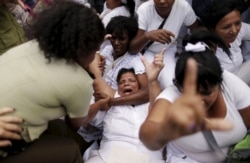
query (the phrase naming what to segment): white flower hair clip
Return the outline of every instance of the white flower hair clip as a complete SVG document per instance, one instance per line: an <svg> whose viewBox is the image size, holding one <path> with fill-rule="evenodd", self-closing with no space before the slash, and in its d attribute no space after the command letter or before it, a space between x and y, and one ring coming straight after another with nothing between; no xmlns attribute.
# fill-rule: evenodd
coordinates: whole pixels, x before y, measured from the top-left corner
<svg viewBox="0 0 250 163"><path fill-rule="evenodd" d="M205 49L210 47L209 46L203 42L197 42L196 44L188 43L187 44L185 47L185 51L197 52L201 52L207 50Z"/></svg>

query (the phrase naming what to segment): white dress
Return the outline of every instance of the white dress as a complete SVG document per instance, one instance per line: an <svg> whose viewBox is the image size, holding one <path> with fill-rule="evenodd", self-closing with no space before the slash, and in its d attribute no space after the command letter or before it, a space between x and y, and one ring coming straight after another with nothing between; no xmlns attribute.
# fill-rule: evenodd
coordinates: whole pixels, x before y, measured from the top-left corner
<svg viewBox="0 0 250 163"><path fill-rule="evenodd" d="M111 10L107 8L105 8L105 9L101 14L102 21L105 27L106 27L109 22L111 19L112 18L116 16L125 16L129 17L130 15L130 14L128 10L125 6L119 6L121 7L117 7Z"/></svg>
<svg viewBox="0 0 250 163"><path fill-rule="evenodd" d="M130 12L129 11L125 6L119 6L121 7L117 7L113 9L112 10L107 8L108 7L104 7L104 9L102 13L100 15L101 20L102 18L102 23L103 23L105 28L106 28L111 19L116 16L124 16L128 17L130 16ZM104 41L100 47L100 51L101 51L107 46L111 45L110 41L108 40L104 40ZM106 3L104 3L104 6L106 6Z"/></svg>
<svg viewBox="0 0 250 163"><path fill-rule="evenodd" d="M246 107L250 105L250 88L236 76L229 72L225 71L223 72L222 93L223 97L226 104L227 110L226 114L225 119L229 120L233 122L235 127L229 131L218 132L220 131L212 131L219 146L226 155L229 146L239 141L246 135L247 129L238 110ZM167 151L168 155L168 163L176 163L180 162L185 163L219 163L223 161L224 157L219 153L211 149L206 140L201 132L199 132L188 136L185 136L175 140L168 143ZM158 99L162 98L172 102L178 97L180 96L180 92L178 91L176 87L172 86L164 90L157 98Z"/></svg>
<svg viewBox="0 0 250 163"><path fill-rule="evenodd" d="M232 55L230 60L230 58L227 55L221 48L217 48L216 55L220 62L223 69L224 69L231 72L236 73L242 64L243 62L243 58L242 51L240 46L241 46L243 40L250 40L250 25L245 23L242 23L242 26L237 37L234 42L230 43L230 49L229 49Z"/></svg>
<svg viewBox="0 0 250 163"><path fill-rule="evenodd" d="M149 103L133 106L129 105L113 106L108 110L106 114L103 114L103 137L100 144L100 149L96 151L96 150L92 151L92 157L85 163L98 163L107 162L112 157L117 157L113 155L115 149L118 156L119 154L121 158L117 158L117 162L142 163L146 163L143 161L135 162L134 156L139 156L139 160L143 159L148 160L148 163L163 163L162 156L162 150L152 151L146 148L140 140L139 137L139 130L141 125L145 120L148 114L148 107ZM132 154L126 159L126 153ZM116 93L116 97L120 96Z"/></svg>
<svg viewBox="0 0 250 163"><path fill-rule="evenodd" d="M122 56L118 58L114 61L113 56L112 57L113 50L112 46L107 46L101 53L106 59L105 72L103 77L107 83L109 85L115 90L117 90L118 86L117 81L116 83L117 75L118 73L121 68L134 68L135 72L136 75L145 73L145 68L140 58L139 54L131 54L127 53Z"/></svg>

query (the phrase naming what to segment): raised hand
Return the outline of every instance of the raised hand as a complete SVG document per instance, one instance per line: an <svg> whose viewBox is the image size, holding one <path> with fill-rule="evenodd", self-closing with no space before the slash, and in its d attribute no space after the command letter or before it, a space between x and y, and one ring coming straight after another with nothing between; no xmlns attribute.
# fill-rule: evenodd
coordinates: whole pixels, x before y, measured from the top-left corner
<svg viewBox="0 0 250 163"><path fill-rule="evenodd" d="M12 108L6 108L8 107L0 109L0 147L10 146L11 144L11 139L16 140L20 140L21 138L20 133L22 132L22 128L18 125L24 121L20 118L15 116L10 116L4 114L6 114L14 112L14 109Z"/></svg>
<svg viewBox="0 0 250 163"><path fill-rule="evenodd" d="M101 56L99 51L98 50L95 54L95 58L93 60L88 66L87 68L88 70L89 71L94 74L96 78L102 77L104 69L105 59L105 58Z"/></svg>
<svg viewBox="0 0 250 163"><path fill-rule="evenodd" d="M206 119L206 110L201 97L197 93L196 79L197 77L197 66L195 60L189 59L188 61L183 88L182 89L182 95L178 98L172 103L167 100L160 98L152 103L151 109L147 118L141 127L140 132L140 138L147 147L152 150L157 150L163 147L166 143L179 137L187 135L192 134L201 130L229 130L233 127L232 123L223 119Z"/></svg>
<svg viewBox="0 0 250 163"><path fill-rule="evenodd" d="M102 73L102 75L104 75L106 62L106 58L104 56L100 55L100 61L98 66L100 70Z"/></svg>
<svg viewBox="0 0 250 163"><path fill-rule="evenodd" d="M147 39L154 41L159 42L163 44L168 43L168 44L171 43L171 37L175 38L175 34L174 34L171 32L167 30L163 29L156 29L158 30L153 30L146 33L145 35Z"/></svg>
<svg viewBox="0 0 250 163"><path fill-rule="evenodd" d="M161 52L157 54L155 54L154 59L152 63L149 63L144 56L140 56L143 63L144 64L148 79L149 82L156 80L157 80L158 76L160 72L164 66L163 60L164 58L164 54L166 50L164 47Z"/></svg>
<svg viewBox="0 0 250 163"><path fill-rule="evenodd" d="M171 105L169 109L171 109L169 117L169 124L171 130L175 133L172 138L177 138L181 136L194 133L201 130L229 130L233 127L232 123L223 119L206 119L206 110L203 103L201 97L197 93L196 79L197 77L197 67L196 63L193 59L189 59L185 77L184 84L181 96Z"/></svg>

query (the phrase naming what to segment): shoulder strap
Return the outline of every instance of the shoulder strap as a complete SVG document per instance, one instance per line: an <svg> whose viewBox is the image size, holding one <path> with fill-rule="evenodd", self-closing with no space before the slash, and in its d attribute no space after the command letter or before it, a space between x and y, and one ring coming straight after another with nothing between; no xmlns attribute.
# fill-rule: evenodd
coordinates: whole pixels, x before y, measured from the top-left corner
<svg viewBox="0 0 250 163"><path fill-rule="evenodd" d="M141 54L144 54L145 52L149 47L150 46L155 42L151 40L151 41L146 44L146 46L142 49ZM164 18L164 19L158 28L158 29L162 29L164 25L167 18Z"/></svg>
<svg viewBox="0 0 250 163"><path fill-rule="evenodd" d="M208 143L211 148L217 151L225 157L227 157L227 155L223 153L223 152L219 146L211 130L206 130L208 131L202 131L202 133Z"/></svg>

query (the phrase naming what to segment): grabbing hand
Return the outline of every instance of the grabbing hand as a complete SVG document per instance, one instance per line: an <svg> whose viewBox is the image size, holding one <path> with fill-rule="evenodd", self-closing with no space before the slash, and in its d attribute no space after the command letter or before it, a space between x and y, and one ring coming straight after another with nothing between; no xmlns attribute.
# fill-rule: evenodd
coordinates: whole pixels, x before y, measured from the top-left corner
<svg viewBox="0 0 250 163"><path fill-rule="evenodd" d="M104 73L105 61L106 60L105 57L101 56L99 51L98 50L95 54L95 57L91 63L89 64L87 68L88 70L89 71L94 74L96 78L102 77L103 73Z"/></svg>
<svg viewBox="0 0 250 163"><path fill-rule="evenodd" d="M99 103L100 105L101 111L105 111L109 110L110 106L108 104L110 99L110 95L109 97L106 93L100 92L96 92L93 94L95 98L95 101Z"/></svg>
<svg viewBox="0 0 250 163"><path fill-rule="evenodd" d="M11 144L11 139L16 140L20 140L21 138L20 133L22 132L22 128L18 125L24 121L20 118L15 116L7 116L9 115L3 116L6 114L14 112L14 109L12 108L6 108L8 107L0 109L0 147L10 146Z"/></svg>
<svg viewBox="0 0 250 163"><path fill-rule="evenodd" d="M111 38L113 36L111 34L107 34L104 36L104 40L107 40Z"/></svg>
<svg viewBox="0 0 250 163"><path fill-rule="evenodd" d="M146 36L146 38L150 40L159 42L163 44L167 43L167 44L171 43L171 37L175 38L175 34L174 34L171 32L164 29L156 29L158 30L154 30L147 32L145 36Z"/></svg>

